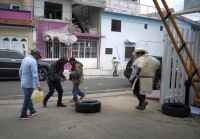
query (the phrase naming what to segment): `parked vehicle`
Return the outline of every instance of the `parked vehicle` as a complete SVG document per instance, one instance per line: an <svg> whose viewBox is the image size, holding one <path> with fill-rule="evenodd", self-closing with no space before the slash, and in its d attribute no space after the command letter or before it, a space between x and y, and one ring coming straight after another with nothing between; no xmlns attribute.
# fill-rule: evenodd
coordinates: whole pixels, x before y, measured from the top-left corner
<svg viewBox="0 0 200 139"><path fill-rule="evenodd" d="M159 60L161 64L160 65L156 71L154 80L153 89L154 90L158 90L160 89L161 81L161 69L162 61L162 57L152 56ZM129 79L132 73L132 69L133 71L132 66L133 62L135 61L137 57L136 56L132 56L128 62L126 66L126 68L124 72L124 76L128 79Z"/></svg>
<svg viewBox="0 0 200 139"><path fill-rule="evenodd" d="M0 49L0 77L19 77L19 70L21 63L22 59L26 57L21 53L15 50L5 49ZM39 61L38 64L38 72L39 80L41 81L46 80L47 74L48 73L50 68L50 64L47 62L43 61Z"/></svg>

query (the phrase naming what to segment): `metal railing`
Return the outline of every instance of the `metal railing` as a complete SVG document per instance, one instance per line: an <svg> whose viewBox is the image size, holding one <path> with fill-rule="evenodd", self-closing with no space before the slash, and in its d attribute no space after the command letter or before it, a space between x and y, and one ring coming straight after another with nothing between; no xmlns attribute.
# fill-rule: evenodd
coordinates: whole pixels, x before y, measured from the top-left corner
<svg viewBox="0 0 200 139"><path fill-rule="evenodd" d="M105 11L107 11L119 13L131 15L134 15L147 17L156 18L160 18L160 17L156 8L156 7L144 5L140 4L136 2L130 1L114 0L111 1L107 0Z"/></svg>
<svg viewBox="0 0 200 139"><path fill-rule="evenodd" d="M72 5L75 4L81 4L91 6L105 8L106 6L106 1L104 0L71 0Z"/></svg>

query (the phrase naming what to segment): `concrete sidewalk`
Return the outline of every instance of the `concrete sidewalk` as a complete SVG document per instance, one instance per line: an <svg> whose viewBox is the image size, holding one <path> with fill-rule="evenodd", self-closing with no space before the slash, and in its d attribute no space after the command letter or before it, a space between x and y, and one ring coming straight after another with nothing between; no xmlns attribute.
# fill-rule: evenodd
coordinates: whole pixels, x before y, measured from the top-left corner
<svg viewBox="0 0 200 139"><path fill-rule="evenodd" d="M87 76L112 76L113 74L113 70L109 70L95 69L83 69L84 75ZM123 76L123 72L125 71L121 70L117 72L120 76ZM69 74L69 70L65 70L64 73L64 75L68 75Z"/></svg>
<svg viewBox="0 0 200 139"><path fill-rule="evenodd" d="M87 95L85 100L100 100L102 108L100 113L79 113L75 111L75 105L68 102L72 96L64 97L62 102L68 106L64 108L60 108L56 107L56 103L57 97L52 97L48 103L48 107L44 108L41 103L35 103L35 108L40 113L31 119L22 121L18 120L23 100L12 100L0 101L0 139L27 139L31 138L38 139L134 139L132 138L141 139L189 139L187 138L196 139L200 139L200 134L199 130L200 126L200 116L194 116L187 118L175 118L164 115L159 111L157 111L158 105L158 101L146 100L150 103L144 111L135 109L135 107L138 103L138 101L130 91L118 92L106 93Z"/></svg>

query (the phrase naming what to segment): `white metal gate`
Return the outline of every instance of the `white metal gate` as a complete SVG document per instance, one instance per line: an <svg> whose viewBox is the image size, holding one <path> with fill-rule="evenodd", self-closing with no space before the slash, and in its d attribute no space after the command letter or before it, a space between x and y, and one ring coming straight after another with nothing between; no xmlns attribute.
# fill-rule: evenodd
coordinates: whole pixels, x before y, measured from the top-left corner
<svg viewBox="0 0 200 139"><path fill-rule="evenodd" d="M161 86L159 110L161 110L163 104L169 102L184 103L185 101L185 82L188 77L180 61L172 43L167 33L165 33L164 42L164 50L162 62ZM197 66L200 67L200 59L199 61L200 55L200 47L199 49L200 41L200 32L198 31L191 30L187 29L180 29L181 32L193 58ZM191 86L190 91L190 96L189 105L193 105L194 101L195 93L192 86ZM178 40L178 35L176 34L174 29L171 29L178 45L179 46L181 46L181 43L179 39ZM190 65L189 60L184 50L182 50L182 54L188 66ZM200 87L198 84L197 83L197 87Z"/></svg>
<svg viewBox="0 0 200 139"><path fill-rule="evenodd" d="M0 48L7 49L16 50L22 53L27 56L28 54L28 37L24 37L12 36L0 36Z"/></svg>

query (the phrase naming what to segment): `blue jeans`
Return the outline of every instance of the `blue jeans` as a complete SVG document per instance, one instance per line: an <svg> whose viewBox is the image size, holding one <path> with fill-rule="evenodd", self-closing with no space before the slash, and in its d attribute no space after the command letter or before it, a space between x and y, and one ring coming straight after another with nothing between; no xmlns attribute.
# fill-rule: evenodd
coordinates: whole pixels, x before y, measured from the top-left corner
<svg viewBox="0 0 200 139"><path fill-rule="evenodd" d="M117 76L117 71L115 67L113 74L113 76Z"/></svg>
<svg viewBox="0 0 200 139"><path fill-rule="evenodd" d="M73 99L74 101L78 101L78 99L77 95L82 96L85 94L78 88L79 86L79 84L73 84L73 89L72 93L73 95Z"/></svg>
<svg viewBox="0 0 200 139"><path fill-rule="evenodd" d="M30 112L34 112L35 110L33 106L32 99L31 101L31 96L33 92L34 88L22 88L24 93L24 100L23 105L21 111L21 116L23 116L27 115L27 111L29 108Z"/></svg>

